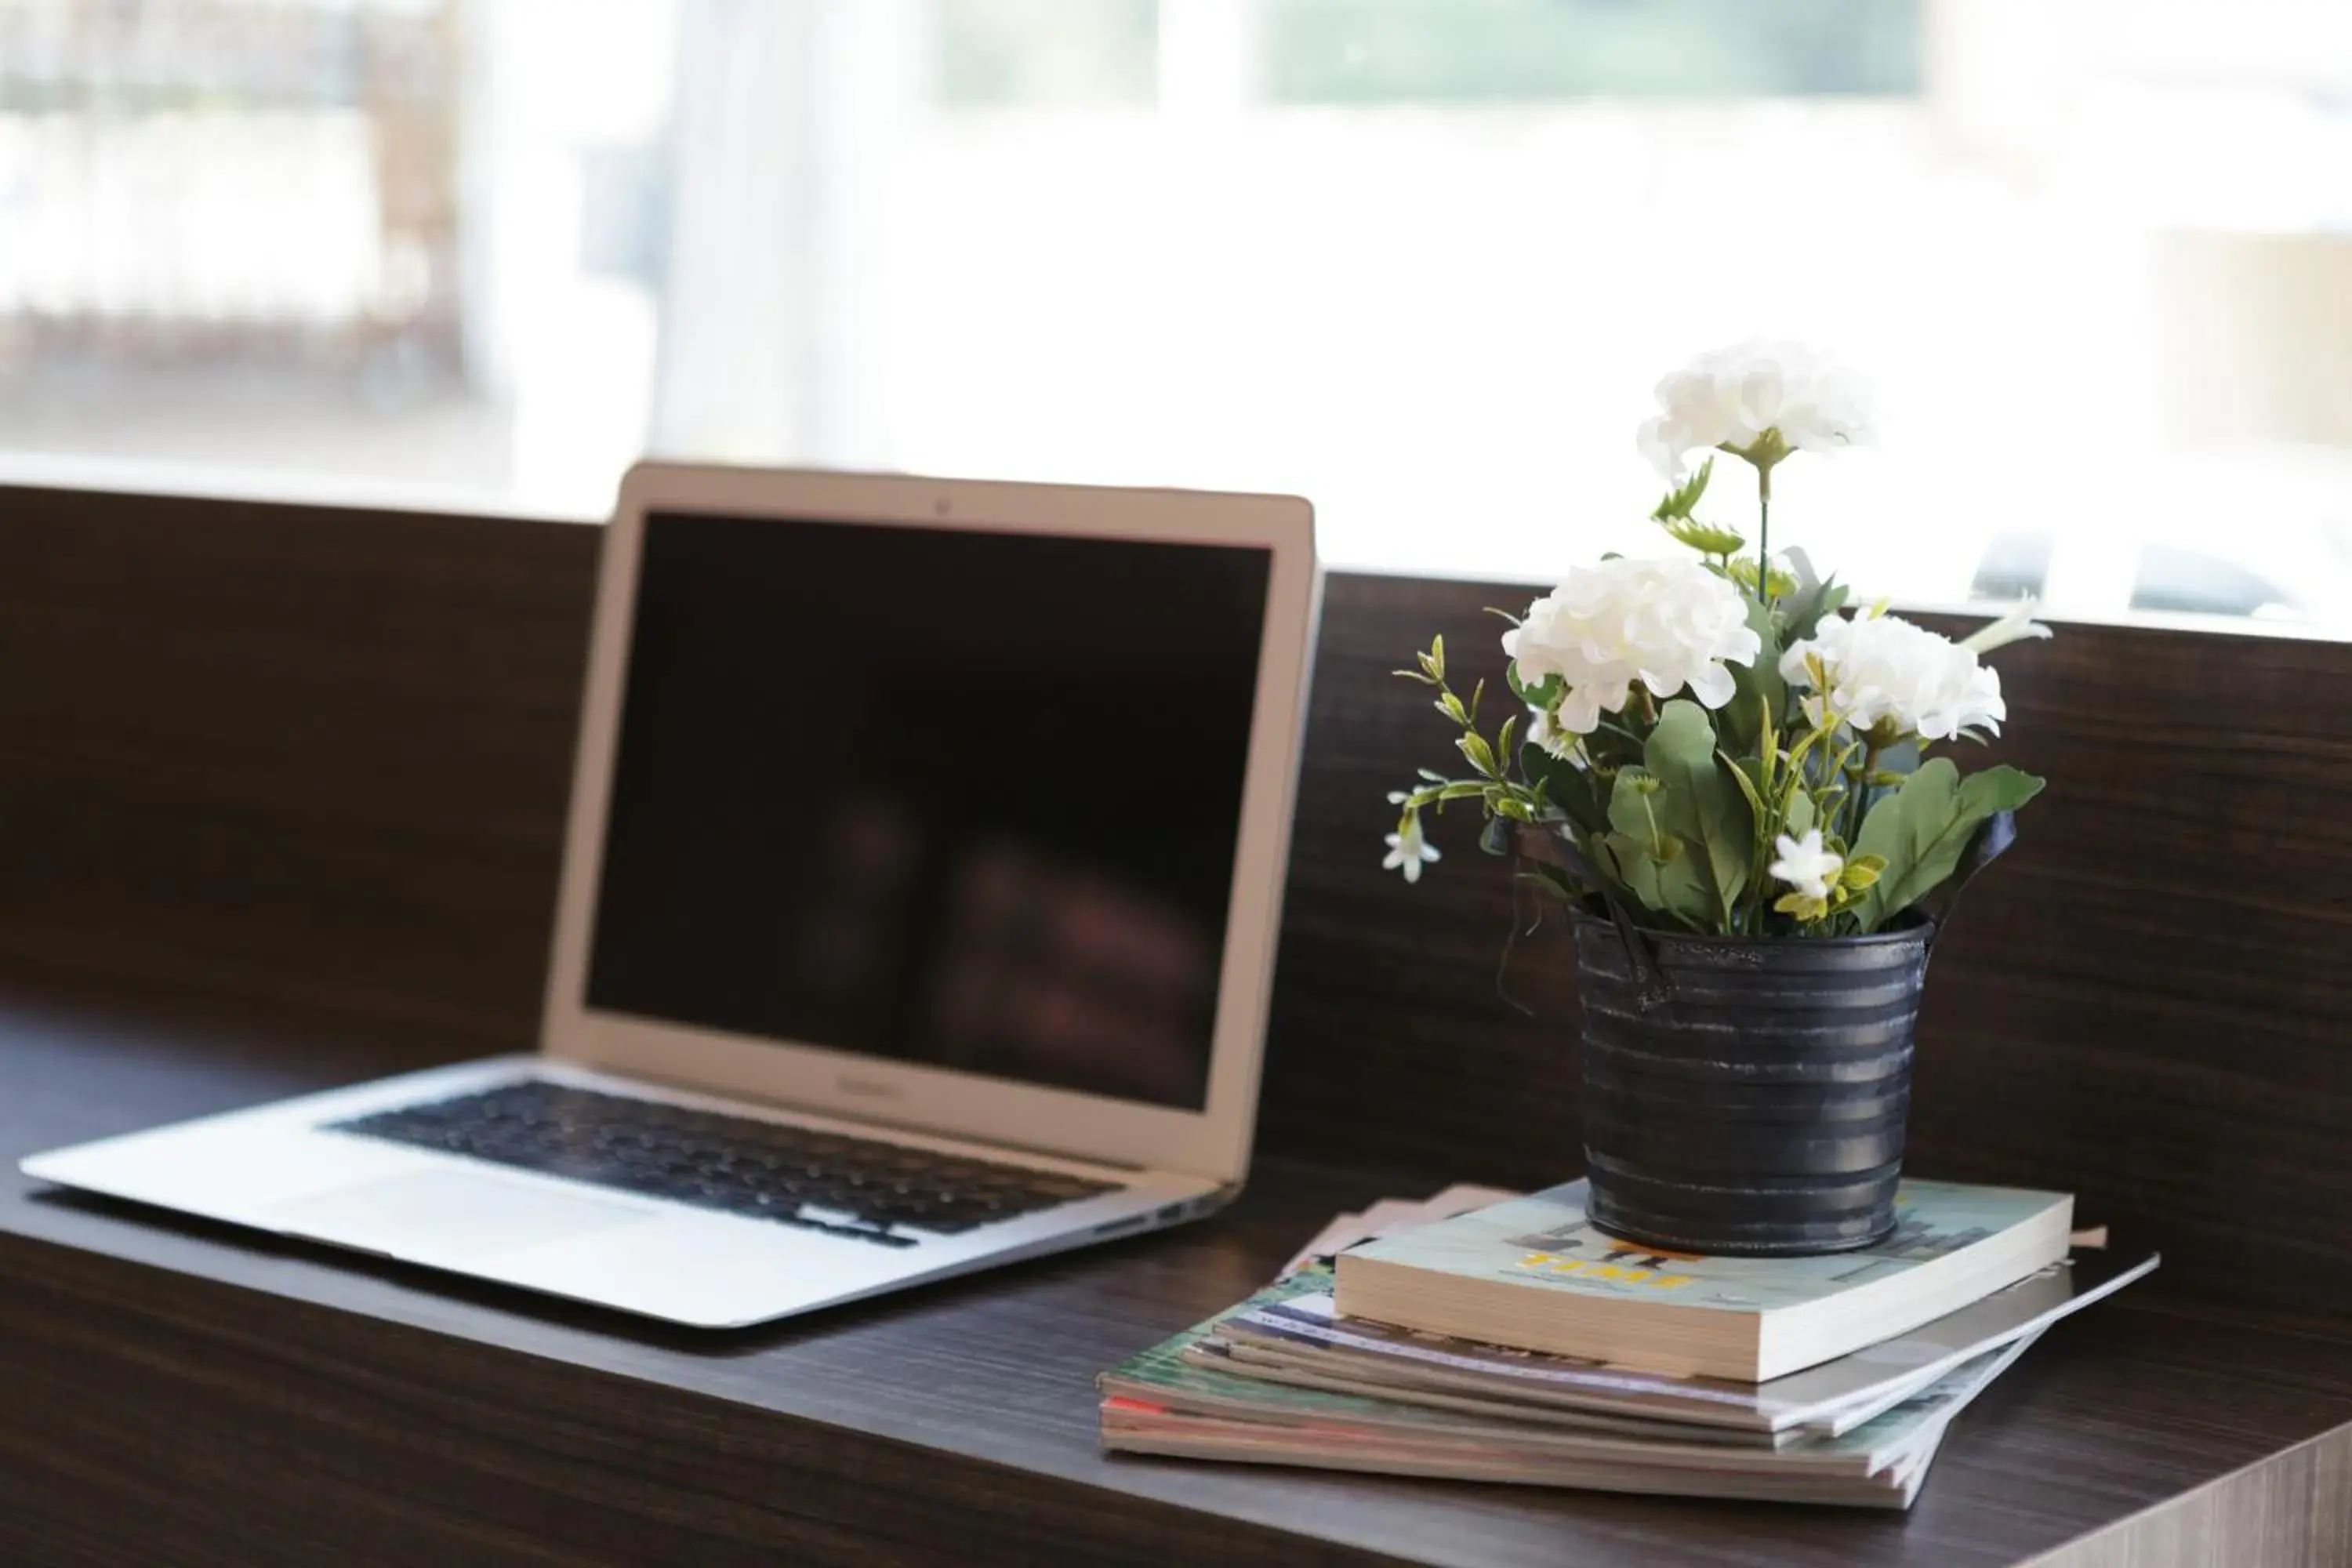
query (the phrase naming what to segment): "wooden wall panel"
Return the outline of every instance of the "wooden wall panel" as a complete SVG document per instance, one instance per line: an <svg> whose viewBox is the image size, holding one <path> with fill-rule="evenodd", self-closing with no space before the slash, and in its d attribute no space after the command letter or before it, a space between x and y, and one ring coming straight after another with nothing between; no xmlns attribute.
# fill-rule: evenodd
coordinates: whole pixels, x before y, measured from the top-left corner
<svg viewBox="0 0 2352 1568"><path fill-rule="evenodd" d="M351 1029L402 1032L421 1061L528 1045L536 1026L598 531L566 524L0 489L0 970L199 991L245 1005L301 1008ZM1923 1026L1913 1149L1919 1170L2075 1189L2084 1212L2167 1247L2168 1288L2331 1311L2352 1298L2352 646L2067 626L2057 640L2001 654L2012 722L2001 752L2053 781L2023 817L2021 844L1971 894L1937 963ZM1506 868L1477 854L1466 813L1438 826L1446 858L1413 889L1379 868L1388 789L1447 753L1448 733L1416 688L1386 674L1441 629L1461 670L1501 667L1485 605L1524 602L1528 587L1336 574L1328 587L1285 923L1260 1140L1269 1152L1444 1178L1534 1184L1576 1169L1574 999L1563 951L1546 929L1520 941L1499 995L1496 969L1513 918Z"/></svg>
<svg viewBox="0 0 2352 1568"><path fill-rule="evenodd" d="M446 1037L456 1053L529 1044L535 1031L599 529L532 521L0 488L0 952L12 968L186 986L235 999L281 1001Z"/></svg>
<svg viewBox="0 0 2352 1568"><path fill-rule="evenodd" d="M2060 626L2058 637L1996 655L2011 710L2008 737L1990 752L2049 777L2050 789L2021 814L2020 843L1969 891L1936 957L1921 1025L1912 1166L1946 1176L2076 1190L2082 1215L2165 1247L2168 1286L2339 1313L2352 1295L2352 645L2113 627ZM1419 688L1388 674L1442 630L1458 686L1503 665L1488 605L1523 605L1529 587L1338 575L1328 585L1278 973L1262 1141L1322 1159L1519 1184L1574 1171L1575 1010L1565 945L1553 926L1520 940L1506 980L1528 1017L1499 994L1496 969L1513 923L1507 865L1479 854L1469 812L1434 825L1444 858L1413 888L1378 868L1394 788L1419 764L1450 762L1450 731Z"/></svg>

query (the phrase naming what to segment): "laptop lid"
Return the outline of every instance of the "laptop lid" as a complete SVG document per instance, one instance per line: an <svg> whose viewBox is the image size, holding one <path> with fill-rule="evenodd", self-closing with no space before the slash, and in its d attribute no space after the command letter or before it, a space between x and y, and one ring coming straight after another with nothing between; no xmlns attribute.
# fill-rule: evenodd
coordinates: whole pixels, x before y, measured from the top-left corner
<svg viewBox="0 0 2352 1568"><path fill-rule="evenodd" d="M604 545L541 1046L550 1056L648 1079L1080 1157L1235 1179L1244 1171L1255 1116L1317 595L1309 505L1286 498L644 464L626 476Z"/></svg>

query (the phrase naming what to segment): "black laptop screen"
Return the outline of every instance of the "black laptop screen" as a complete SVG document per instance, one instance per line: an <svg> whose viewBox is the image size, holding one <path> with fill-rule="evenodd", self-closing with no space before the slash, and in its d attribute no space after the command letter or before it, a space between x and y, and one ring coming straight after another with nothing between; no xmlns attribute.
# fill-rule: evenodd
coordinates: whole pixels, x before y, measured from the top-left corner
<svg viewBox="0 0 2352 1568"><path fill-rule="evenodd" d="M587 982L591 1007L1173 1107L1202 1108L1271 558L1255 548L658 513L646 520Z"/></svg>

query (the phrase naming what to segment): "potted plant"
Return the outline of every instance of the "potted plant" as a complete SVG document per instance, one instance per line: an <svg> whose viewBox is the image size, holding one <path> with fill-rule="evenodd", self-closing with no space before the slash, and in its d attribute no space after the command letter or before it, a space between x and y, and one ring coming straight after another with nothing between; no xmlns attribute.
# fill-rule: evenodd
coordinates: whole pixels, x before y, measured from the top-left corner
<svg viewBox="0 0 2352 1568"><path fill-rule="evenodd" d="M1494 731L1482 728L1483 679L1465 697L1452 687L1442 637L1400 674L1433 690L1470 776L1432 772L1390 798L1401 810L1385 864L1412 880L1439 855L1424 836L1423 813L1474 800L1488 820L1480 840L1563 903L1570 926L1582 1017L1584 1142L1595 1223L1638 1243L1703 1253L1788 1256L1864 1247L1891 1231L1907 1116L1915 1018L1934 942L1962 885L2014 837L2012 816L2042 782L2009 765L1964 772L1953 755L2006 717L1998 675L1979 656L2021 637L2049 636L2027 605L1960 643L1874 607L1850 611L1847 589L1816 574L1801 550L1775 556L1769 542L1772 472L1796 452L1830 451L1866 437L1862 400L1851 377L1792 346L1748 345L1706 355L1664 381L1640 443L1672 487L1652 515L1683 555L1601 559L1515 616L1501 639L1512 710ZM1748 464L1757 478L1756 540L1697 516L1720 452Z"/></svg>

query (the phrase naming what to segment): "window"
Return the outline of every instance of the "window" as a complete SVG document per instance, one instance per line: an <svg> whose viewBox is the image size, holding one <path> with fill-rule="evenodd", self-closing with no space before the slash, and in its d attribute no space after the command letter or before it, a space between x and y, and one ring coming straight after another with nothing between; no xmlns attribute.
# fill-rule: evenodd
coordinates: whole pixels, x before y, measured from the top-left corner
<svg viewBox="0 0 2352 1568"><path fill-rule="evenodd" d="M1916 95L1921 88L1923 59L1917 0L1264 0L1262 59L1268 97L1275 103L1358 105L1409 103L1462 105L1541 104L1601 98L1657 100Z"/></svg>
<svg viewBox="0 0 2352 1568"><path fill-rule="evenodd" d="M1542 578L1603 548L1640 548L1655 483L1631 447L1655 377L1696 351L1755 334L1802 338L1856 364L1880 387L1882 448L1782 470L1775 531L1879 593L1928 605L2037 590L2055 615L2205 615L2352 634L2352 8L2325 0L0 0L0 450L287 468L499 492L520 505L594 513L638 451L977 474L1294 489L1316 499L1328 555L1340 564Z"/></svg>

